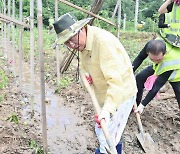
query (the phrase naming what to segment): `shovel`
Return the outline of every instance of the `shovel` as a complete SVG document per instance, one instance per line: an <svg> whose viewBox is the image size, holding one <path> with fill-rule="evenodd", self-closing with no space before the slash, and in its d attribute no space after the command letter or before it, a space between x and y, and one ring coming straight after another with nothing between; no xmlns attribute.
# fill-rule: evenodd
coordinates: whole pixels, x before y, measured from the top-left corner
<svg viewBox="0 0 180 154"><path fill-rule="evenodd" d="M101 122L101 126L105 137L108 145L109 147L109 149L106 149L108 153L113 154L117 154L117 151L115 145L113 143L107 127L106 123L104 119L102 119ZM82 81L83 81L85 87L90 95L91 98L95 109L97 114L100 114L101 110L95 95L94 92L93 87L91 87L84 75L81 73L80 73Z"/></svg>
<svg viewBox="0 0 180 154"><path fill-rule="evenodd" d="M149 133L144 133L144 131L140 117L140 115L137 111L136 115L139 127L140 133L138 134L136 134L136 136L142 147L145 152L146 153L150 154L154 154L156 150L155 149L155 144ZM134 107L135 110L137 108L137 104L135 102Z"/></svg>

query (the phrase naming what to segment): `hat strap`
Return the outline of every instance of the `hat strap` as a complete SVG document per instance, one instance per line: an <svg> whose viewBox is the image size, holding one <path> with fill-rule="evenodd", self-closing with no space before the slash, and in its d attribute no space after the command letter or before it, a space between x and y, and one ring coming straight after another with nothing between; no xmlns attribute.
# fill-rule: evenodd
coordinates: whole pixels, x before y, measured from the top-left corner
<svg viewBox="0 0 180 154"><path fill-rule="evenodd" d="M78 32L78 57L77 55L78 64L76 74L76 80L78 83L80 74L79 71L80 73L79 64L79 37L80 29Z"/></svg>

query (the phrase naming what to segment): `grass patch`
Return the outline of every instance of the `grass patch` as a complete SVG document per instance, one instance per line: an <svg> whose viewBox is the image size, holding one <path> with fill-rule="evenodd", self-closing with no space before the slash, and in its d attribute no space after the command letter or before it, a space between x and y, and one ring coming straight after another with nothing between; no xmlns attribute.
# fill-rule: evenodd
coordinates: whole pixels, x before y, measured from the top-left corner
<svg viewBox="0 0 180 154"><path fill-rule="evenodd" d="M0 97L0 102L3 102L5 99L5 94L1 94Z"/></svg>
<svg viewBox="0 0 180 154"><path fill-rule="evenodd" d="M20 123L19 122L19 120L17 114L14 114L14 113L6 119L8 120L6 121L14 122L16 124Z"/></svg>
<svg viewBox="0 0 180 154"><path fill-rule="evenodd" d="M39 147L37 143L35 142L37 141L31 140L29 144L30 148L33 149L33 153L36 154L44 154L43 149L42 147Z"/></svg>
<svg viewBox="0 0 180 154"><path fill-rule="evenodd" d="M8 78L3 70L0 70L0 90L4 88L9 82L9 78Z"/></svg>

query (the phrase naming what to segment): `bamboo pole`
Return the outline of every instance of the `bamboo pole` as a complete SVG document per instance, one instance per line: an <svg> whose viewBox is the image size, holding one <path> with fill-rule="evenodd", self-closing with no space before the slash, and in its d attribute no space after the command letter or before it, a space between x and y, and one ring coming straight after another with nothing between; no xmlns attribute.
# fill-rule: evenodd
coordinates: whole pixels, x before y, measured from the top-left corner
<svg viewBox="0 0 180 154"><path fill-rule="evenodd" d="M4 50L7 51L6 37L6 33L7 29L6 30L7 25L8 24L4 23ZM3 0L4 8L4 15L6 15L6 0Z"/></svg>
<svg viewBox="0 0 180 154"><path fill-rule="evenodd" d="M30 3L30 69L31 85L31 109L33 116L34 114L34 47L35 49L34 44L34 0L31 0Z"/></svg>
<svg viewBox="0 0 180 154"><path fill-rule="evenodd" d="M3 24L5 24L1 22L1 44L3 40L3 26L4 28ZM1 13L3 12L3 6L2 6L0 14Z"/></svg>
<svg viewBox="0 0 180 154"><path fill-rule="evenodd" d="M5 12L4 14L0 13L0 20L2 21L6 21L7 23L12 22L20 26L22 26L30 28L31 27L27 24L25 24L21 21L19 21L10 17L5 15Z"/></svg>
<svg viewBox="0 0 180 154"><path fill-rule="evenodd" d="M44 60L43 43L43 30L42 13L42 0L37 0L37 13L38 29L38 47L39 55L40 71L40 81L41 89L40 87L41 91L41 106L42 122L42 131L43 145L44 153L47 154L47 133L46 118L46 114L45 97L45 89L44 72Z"/></svg>
<svg viewBox="0 0 180 154"><path fill-rule="evenodd" d="M64 0L58 0L61 2L72 7L77 9L92 16L97 18L110 24L114 26L116 26L116 24L106 19L95 14L84 9L69 2Z"/></svg>
<svg viewBox="0 0 180 154"><path fill-rule="evenodd" d="M7 50L8 64L9 66L10 62L10 22L8 25L8 34L7 39L8 43ZM11 2L12 1L8 0L8 16L10 16L10 6Z"/></svg>
<svg viewBox="0 0 180 154"><path fill-rule="evenodd" d="M123 27L123 31L126 31L126 13L124 14Z"/></svg>
<svg viewBox="0 0 180 154"><path fill-rule="evenodd" d="M59 45L56 45L56 61L57 75L57 85L61 84L60 83L60 63L59 59L60 55L59 49ZM55 0L55 20L59 19L58 18L58 0ZM57 37L56 39L58 39Z"/></svg>
<svg viewBox="0 0 180 154"><path fill-rule="evenodd" d="M101 8L105 0L94 0L94 1L91 7L90 12L95 13L93 14L97 14ZM91 26L93 22L95 18L94 18L89 22L89 23ZM87 16L90 17L90 15Z"/></svg>
<svg viewBox="0 0 180 154"><path fill-rule="evenodd" d="M113 14L111 18L111 20L113 20L118 9L119 4L121 0L118 0L115 7Z"/></svg>
<svg viewBox="0 0 180 154"><path fill-rule="evenodd" d="M137 30L138 14L139 4L139 0L136 0L135 13L135 20L134 24L135 28L134 26L136 32Z"/></svg>
<svg viewBox="0 0 180 154"><path fill-rule="evenodd" d="M18 27L20 28L19 31L19 89L21 92L22 88L22 57L23 59L22 54L22 29L23 31L22 27ZM22 6L23 8L22 0L20 0L19 5L19 20L22 21Z"/></svg>
<svg viewBox="0 0 180 154"><path fill-rule="evenodd" d="M15 33L14 23L12 21L12 43L13 47L12 56L12 60L13 64L12 62L13 71L14 76L15 74L15 37L14 33ZM13 0L12 4L13 2L12 7L12 18L15 19L15 0Z"/></svg>
<svg viewBox="0 0 180 154"><path fill-rule="evenodd" d="M117 38L119 39L120 32L121 20L121 0L119 2L118 12L118 16L117 27Z"/></svg>

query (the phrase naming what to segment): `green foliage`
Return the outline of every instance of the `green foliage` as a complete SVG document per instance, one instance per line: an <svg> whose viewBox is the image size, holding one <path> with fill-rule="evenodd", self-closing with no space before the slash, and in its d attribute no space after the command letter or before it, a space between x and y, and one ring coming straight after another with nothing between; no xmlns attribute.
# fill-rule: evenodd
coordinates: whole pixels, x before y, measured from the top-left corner
<svg viewBox="0 0 180 154"><path fill-rule="evenodd" d="M133 61L139 53L143 48L148 41L152 39L153 36L152 33L140 32L121 32L120 35L120 40L130 57L131 58L131 62L133 62ZM136 72L137 73L150 64L152 64L152 62L147 58L141 65Z"/></svg>
<svg viewBox="0 0 180 154"><path fill-rule="evenodd" d="M0 70L0 89L2 89L8 84L9 80L7 76L6 76L4 71L2 70Z"/></svg>
<svg viewBox="0 0 180 154"><path fill-rule="evenodd" d="M134 31L134 22L130 21L127 21L126 24L126 31Z"/></svg>
<svg viewBox="0 0 180 154"><path fill-rule="evenodd" d="M127 17L127 21L134 21L134 16L135 8L135 4L134 0L124 0L122 3L122 14L125 14L126 12Z"/></svg>
<svg viewBox="0 0 180 154"><path fill-rule="evenodd" d="M157 0L152 2L151 1L149 8L148 6L148 10L144 11L144 15L147 19L147 17L152 18L152 20L154 20L153 15L154 14L157 12L158 12L158 10L162 3L162 0Z"/></svg>
<svg viewBox="0 0 180 154"><path fill-rule="evenodd" d="M64 77L61 77L60 80L59 86L55 89L55 93L59 94L62 88L66 88L67 87L72 83L73 80L74 79L67 76Z"/></svg>
<svg viewBox="0 0 180 154"><path fill-rule="evenodd" d="M72 78L66 77L61 77L60 82L60 87L63 88L67 87L73 80Z"/></svg>
<svg viewBox="0 0 180 154"><path fill-rule="evenodd" d="M5 97L5 94L1 94L3 95L0 95L0 102L4 101Z"/></svg>
<svg viewBox="0 0 180 154"><path fill-rule="evenodd" d="M34 150L34 154L44 154L43 149L42 147L39 147L37 143L35 142L37 141L31 140L29 144L30 148L32 148Z"/></svg>
<svg viewBox="0 0 180 154"><path fill-rule="evenodd" d="M140 11L138 17L138 22L147 20L146 19L146 18L150 18L154 21L156 22L155 17L154 19L154 14L156 14L159 8L163 2L163 0L142 0L144 1L139 1L139 10L141 10L145 9L144 11ZM54 17L55 15L55 2L51 0L43 0L43 22L46 29L49 25L48 20L51 16ZM122 13L122 20L124 15L126 13L128 22L134 22L135 6L135 0L122 0L122 10L121 15ZM107 0L109 1L105 1L100 12L99 11L99 15L107 19L111 18L114 11L115 5L116 7L117 0ZM60 2L58 4L58 12L59 16L63 15L65 13L69 12L73 12L78 19L83 19L81 18L87 17L87 14L83 12ZM90 9L92 5L95 0L83 1L85 0L67 0L70 2L78 6L84 8L82 9L90 10ZM30 0L23 0L23 17L26 17L30 15ZM16 8L15 10L16 12L16 18L19 18L19 0L15 0ZM98 26L102 26L102 28L106 28L108 26L107 24L101 21L97 21L99 22L96 22ZM34 7L34 11L35 23L37 20L37 3L35 3ZM2 1L0 1L0 6L3 6ZM117 13L116 15L115 19L116 17L117 19Z"/></svg>
<svg viewBox="0 0 180 154"><path fill-rule="evenodd" d="M43 45L44 49L50 49L51 48L52 50L52 46L55 41L56 36L55 31L51 31L54 32L50 34L48 30L44 29L43 32L43 37L47 39L42 40L44 41L43 44L44 42L44 47Z"/></svg>
<svg viewBox="0 0 180 154"><path fill-rule="evenodd" d="M16 124L20 123L19 122L18 117L16 114L13 114L7 118L7 121L14 122Z"/></svg>
<svg viewBox="0 0 180 154"><path fill-rule="evenodd" d="M143 26L141 30L143 31L150 32L157 32L158 31L158 27L156 22L154 22L151 18L147 18L145 21L145 25Z"/></svg>

